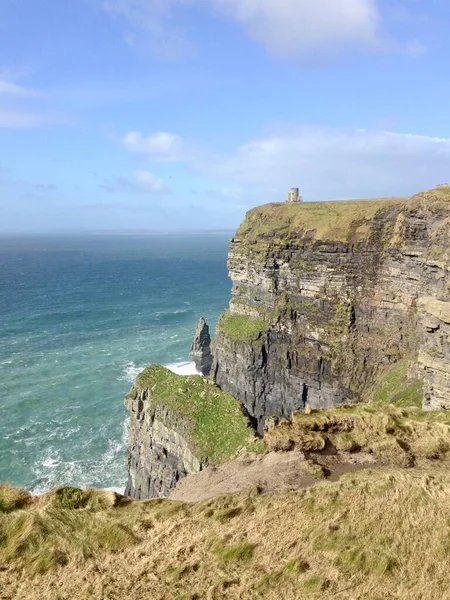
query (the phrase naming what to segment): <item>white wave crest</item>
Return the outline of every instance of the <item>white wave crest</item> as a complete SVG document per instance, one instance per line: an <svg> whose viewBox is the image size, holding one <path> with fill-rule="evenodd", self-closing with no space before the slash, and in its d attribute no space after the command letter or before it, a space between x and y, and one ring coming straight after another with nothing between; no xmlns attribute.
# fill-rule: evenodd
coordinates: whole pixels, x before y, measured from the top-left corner
<svg viewBox="0 0 450 600"><path fill-rule="evenodd" d="M125 487L126 474L124 457L126 451L128 418L122 423L122 430L120 438L108 440L108 444L103 454L95 458L87 456L77 460L67 460L56 447L50 447L38 458L33 466L33 471L36 477L36 483L30 491L34 494L41 494L61 485L69 485L82 488L89 487L107 488L122 494Z"/></svg>
<svg viewBox="0 0 450 600"><path fill-rule="evenodd" d="M175 363L166 364L165 367L177 374L186 376L193 375L203 375L197 370L194 362L181 362ZM129 361L124 367L121 375L119 379L133 384L136 378L145 368L145 366L137 366L133 361Z"/></svg>
<svg viewBox="0 0 450 600"><path fill-rule="evenodd" d="M182 363L175 363L166 365L166 368L179 375L185 375L183 376L192 375L201 375L201 373L197 370L194 362L186 362Z"/></svg>
<svg viewBox="0 0 450 600"><path fill-rule="evenodd" d="M145 368L145 366L137 366L133 361L129 361L124 367L121 375L118 380L126 381L133 384L136 378Z"/></svg>

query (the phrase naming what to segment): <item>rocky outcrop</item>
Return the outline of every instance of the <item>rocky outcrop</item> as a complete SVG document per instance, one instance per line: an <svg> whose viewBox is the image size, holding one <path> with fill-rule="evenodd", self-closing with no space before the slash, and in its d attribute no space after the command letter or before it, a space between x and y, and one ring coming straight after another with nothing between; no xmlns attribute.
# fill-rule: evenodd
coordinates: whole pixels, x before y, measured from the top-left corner
<svg viewBox="0 0 450 600"><path fill-rule="evenodd" d="M152 365L139 375L125 402L130 414L127 460L128 476L126 495L138 499L166 497L179 480L192 473L198 472L206 465L219 465L233 457L243 447L251 447L255 440L254 431L250 428L249 420L238 400L223 392L210 381L200 376L179 376L159 365Z"/></svg>
<svg viewBox="0 0 450 600"><path fill-rule="evenodd" d="M209 328L203 317L199 321L191 348L191 357L196 367L197 371L201 373L205 376L209 376L213 360L211 352L211 338L209 332Z"/></svg>
<svg viewBox="0 0 450 600"><path fill-rule="evenodd" d="M409 359L411 377L424 380L424 407L450 409L450 351L448 343L450 328L450 282L448 262L450 250L450 187L444 186L409 199L297 204L271 204L251 210L232 241L229 259L229 271L233 284L230 308L220 319L213 345L214 362L211 375L221 388L241 400L262 431L265 418L270 415L289 416L307 403L314 409L359 401L369 396L383 373L400 360Z"/></svg>
<svg viewBox="0 0 450 600"><path fill-rule="evenodd" d="M128 397L126 405L131 414L128 445L128 481L125 494L136 499L166 497L181 479L189 474L199 472L202 466L201 460L192 453L185 438L187 424L185 420L171 413L165 405L146 407L147 394L144 390L134 399Z"/></svg>

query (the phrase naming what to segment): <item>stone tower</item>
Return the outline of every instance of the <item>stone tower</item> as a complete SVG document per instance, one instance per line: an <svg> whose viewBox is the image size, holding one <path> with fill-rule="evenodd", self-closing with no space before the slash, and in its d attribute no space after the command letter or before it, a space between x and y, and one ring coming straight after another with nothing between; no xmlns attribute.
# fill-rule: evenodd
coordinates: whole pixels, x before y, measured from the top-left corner
<svg viewBox="0 0 450 600"><path fill-rule="evenodd" d="M291 188L291 189L287 196L287 202L292 203L301 202L303 201L303 197L299 195L299 188Z"/></svg>

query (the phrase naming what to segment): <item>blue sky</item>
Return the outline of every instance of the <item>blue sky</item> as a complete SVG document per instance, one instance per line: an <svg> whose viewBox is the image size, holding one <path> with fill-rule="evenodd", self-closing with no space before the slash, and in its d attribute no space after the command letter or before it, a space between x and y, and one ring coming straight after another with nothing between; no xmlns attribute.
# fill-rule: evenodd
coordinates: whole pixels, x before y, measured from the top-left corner
<svg viewBox="0 0 450 600"><path fill-rule="evenodd" d="M250 206L283 199L289 187L298 186L307 200L409 195L450 180L450 99L449 42L450 2L444 0L73 0L0 0L0 231L55 231L141 229L234 229Z"/></svg>

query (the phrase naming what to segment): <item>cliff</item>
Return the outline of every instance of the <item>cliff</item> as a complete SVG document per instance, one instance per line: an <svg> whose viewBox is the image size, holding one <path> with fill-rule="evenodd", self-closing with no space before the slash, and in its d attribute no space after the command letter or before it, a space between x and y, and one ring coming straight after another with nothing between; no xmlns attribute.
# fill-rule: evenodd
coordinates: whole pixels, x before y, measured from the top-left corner
<svg viewBox="0 0 450 600"><path fill-rule="evenodd" d="M199 376L182 377L160 366L152 365L139 375L125 402L130 414L127 463L128 469L128 482L125 494L137 499L165 497L182 477L199 471L207 464L220 464L233 457L239 449L251 444L254 440L254 433L239 401L224 393L211 382Z"/></svg>
<svg viewBox="0 0 450 600"><path fill-rule="evenodd" d="M271 415L290 417L293 411L304 408L306 401L314 409L373 398L377 389L396 381L402 388L391 387L391 397L402 394L413 403L420 401L427 408L450 408L450 352L448 342L450 322L449 281L450 187L443 186L407 199L394 199L294 204L270 204L251 210L232 241L228 266L233 285L230 309L220 318L213 346L212 377L219 387L241 401L262 431L265 418ZM400 366L408 375L397 381Z"/></svg>

